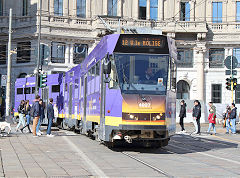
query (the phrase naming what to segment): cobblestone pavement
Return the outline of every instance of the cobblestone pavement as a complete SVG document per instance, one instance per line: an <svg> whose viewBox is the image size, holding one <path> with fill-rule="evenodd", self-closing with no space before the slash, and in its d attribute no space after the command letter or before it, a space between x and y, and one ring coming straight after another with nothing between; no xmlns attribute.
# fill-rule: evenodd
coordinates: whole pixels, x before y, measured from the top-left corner
<svg viewBox="0 0 240 178"><path fill-rule="evenodd" d="M217 126L217 130L218 134L215 136L206 134L207 124L202 125L202 135L190 135L193 131L193 124L186 124L185 127L188 133L182 134L177 134L171 138L169 145L163 148L155 149L138 148L134 147L110 149L96 141L90 139L85 136L76 134L70 131L58 130L53 131L55 137L51 138L44 136L34 138L31 134L13 133L7 137L0 137L0 177L108 177L179 177L240 177L240 151L239 147L240 141L240 134L234 135L228 135L224 134L225 130L221 126ZM177 124L177 132L179 128Z"/></svg>

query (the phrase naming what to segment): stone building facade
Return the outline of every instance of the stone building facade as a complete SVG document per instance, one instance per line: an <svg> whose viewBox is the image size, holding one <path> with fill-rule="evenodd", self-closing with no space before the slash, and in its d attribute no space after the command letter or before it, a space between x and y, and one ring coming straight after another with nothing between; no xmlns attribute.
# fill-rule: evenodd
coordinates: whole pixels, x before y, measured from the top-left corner
<svg viewBox="0 0 240 178"><path fill-rule="evenodd" d="M50 73L64 72L76 65L94 48L96 44L106 32L106 28L115 29L121 29L142 27L161 30L163 34L170 36L175 39L177 44L179 57L177 82L178 92L178 99L182 99L191 100L198 99L205 104L210 101L222 106L232 102L231 96L231 92L225 88L226 70L223 64L224 59L230 55L235 55L240 61L240 1L236 0L42 0L41 42L49 46L50 52L50 56L44 61L48 64L43 66L43 71ZM0 46L1 55L0 58L0 74L6 74L6 57L8 33L8 12L10 7L13 8L13 32L12 49L17 48L18 53L12 55L13 64L12 69L13 76L12 80L13 84L17 77L22 77L33 72L36 66L36 59L35 50L37 46L37 42L39 18L39 0L18 0L19 4L14 0L0 0L0 33L2 38ZM234 99L236 103L240 103L240 91L234 94Z"/></svg>

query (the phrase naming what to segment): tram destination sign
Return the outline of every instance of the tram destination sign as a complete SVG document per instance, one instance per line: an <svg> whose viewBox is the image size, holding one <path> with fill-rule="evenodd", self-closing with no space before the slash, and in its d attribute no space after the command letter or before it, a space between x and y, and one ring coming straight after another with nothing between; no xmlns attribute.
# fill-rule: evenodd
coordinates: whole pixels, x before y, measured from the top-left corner
<svg viewBox="0 0 240 178"><path fill-rule="evenodd" d="M165 54L169 54L169 52L167 38L168 37L160 35L156 35L136 34L121 34L119 38L116 46L114 52L133 53L142 53Z"/></svg>
<svg viewBox="0 0 240 178"><path fill-rule="evenodd" d="M146 37L141 38L137 37L139 38L129 37L123 37L121 40L121 45L124 47L145 47L160 48L164 46L164 40L157 37Z"/></svg>

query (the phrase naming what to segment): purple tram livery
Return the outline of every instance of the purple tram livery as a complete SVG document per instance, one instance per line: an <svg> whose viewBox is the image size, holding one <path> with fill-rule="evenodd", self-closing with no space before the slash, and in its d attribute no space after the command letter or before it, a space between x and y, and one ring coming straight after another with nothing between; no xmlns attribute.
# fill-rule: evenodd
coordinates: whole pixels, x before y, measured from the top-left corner
<svg viewBox="0 0 240 178"><path fill-rule="evenodd" d="M47 87L39 89L39 94L43 100L44 106L46 108L48 101L49 98L53 98L54 104L57 104L56 105L58 109L58 119L54 121L62 124L63 114L63 82L63 74L50 74L52 75L47 75ZM18 78L15 83L15 97L14 112L14 116L18 118L18 113L17 109L20 104L21 100L29 100L30 105L32 105L34 101L35 97L35 84L36 78L34 77L28 77L26 78ZM47 122L47 118L45 115L45 118L43 122L45 125Z"/></svg>
<svg viewBox="0 0 240 178"><path fill-rule="evenodd" d="M64 110L65 118L63 122L64 127L79 129L81 133L91 136L112 146L116 143L139 143L145 146L154 146L159 147L167 145L170 138L175 133L176 127L176 59L174 59L174 54L176 55L175 41L163 35L124 34L113 34L104 37L83 62L66 73L64 80Z"/></svg>

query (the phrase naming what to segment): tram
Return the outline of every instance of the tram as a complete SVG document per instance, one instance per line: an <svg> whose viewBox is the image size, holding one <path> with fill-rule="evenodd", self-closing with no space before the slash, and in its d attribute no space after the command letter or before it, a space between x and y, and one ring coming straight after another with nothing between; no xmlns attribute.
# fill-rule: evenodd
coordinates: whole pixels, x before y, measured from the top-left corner
<svg viewBox="0 0 240 178"><path fill-rule="evenodd" d="M63 128L72 128L106 143L111 146L117 143L125 143L129 144L134 143L142 144L145 146L155 146L159 147L167 145L170 138L176 131L176 60L176 49L174 40L166 36L160 35L132 34L111 34L103 37L98 44L86 58L83 62L70 70L62 77L60 92L61 100L57 101L57 105L63 107L59 109L59 116L62 117L62 124Z"/></svg>

